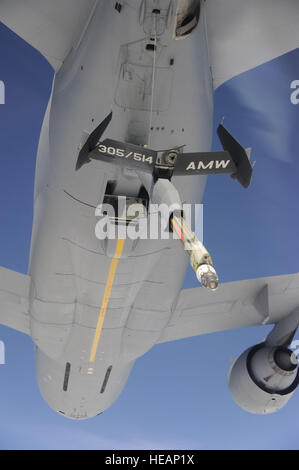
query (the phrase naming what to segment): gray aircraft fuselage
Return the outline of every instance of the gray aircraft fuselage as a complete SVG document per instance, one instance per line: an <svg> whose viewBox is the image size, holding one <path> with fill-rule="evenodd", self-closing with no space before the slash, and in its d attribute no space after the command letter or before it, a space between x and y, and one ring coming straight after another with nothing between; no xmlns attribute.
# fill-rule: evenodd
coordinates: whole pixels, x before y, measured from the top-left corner
<svg viewBox="0 0 299 470"><path fill-rule="evenodd" d="M139 240L135 245L126 240L123 255L119 261L94 364L90 364L89 358L103 297L115 241L102 242L95 237L95 209L103 200L108 183L112 181L115 195L137 196L142 186L138 173L95 160L75 171L78 154L87 137L113 109L113 119L104 136L141 145L149 143L152 149L165 149L185 145L186 151L209 151L211 146L213 109L213 90L208 57L204 13L193 33L181 40L173 39L176 8L168 10L169 2L161 0L159 19L152 11L154 2L148 2L149 8L142 16L134 0L120 12L114 9L114 2L106 1L98 7L84 34L55 77L51 96L43 124L37 160L33 230L29 273L31 277L30 306L31 336L36 345L36 367L38 383L43 397L54 410L72 419L89 418L102 412L113 403L123 388L135 360L157 343L170 318L184 280L188 261L180 245L172 240ZM172 179L184 203L201 203L206 177L189 176L187 180L183 176ZM149 46L156 35L157 42L154 93L152 98L154 50Z"/></svg>

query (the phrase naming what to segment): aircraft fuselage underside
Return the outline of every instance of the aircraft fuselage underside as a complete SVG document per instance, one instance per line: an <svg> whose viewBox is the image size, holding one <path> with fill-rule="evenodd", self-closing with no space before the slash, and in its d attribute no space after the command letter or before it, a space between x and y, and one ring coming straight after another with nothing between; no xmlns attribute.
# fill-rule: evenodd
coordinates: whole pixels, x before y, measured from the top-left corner
<svg viewBox="0 0 299 470"><path fill-rule="evenodd" d="M169 321L184 279L188 261L178 243L170 240L139 240L136 244L126 240L118 263L94 362L89 361L116 241L100 241L95 236L95 209L103 200L108 187L113 189L113 194L137 197L143 185L137 171L99 161L93 161L76 171L78 154L90 134L112 110L114 115L104 137L138 145L148 145L155 150L185 146L187 152L209 152L211 145L213 105L213 94L206 43L206 33L203 14L189 26L193 32L180 40L174 40L176 11L175 2L162 0L144 2L124 2L123 8L116 8L113 1L100 2L79 45L68 57L56 76L41 136L37 165L35 197L35 213L31 253L30 273L32 281L30 298L31 334L36 346L36 363L39 386L45 399L54 410L74 419L83 419L101 413L117 398L127 379L134 361L152 347L158 340ZM205 186L205 176L188 176L188 183L179 175L172 180L183 202L200 204ZM187 31L186 27L178 25L178 31ZM153 89L153 64L155 60L155 69Z"/></svg>

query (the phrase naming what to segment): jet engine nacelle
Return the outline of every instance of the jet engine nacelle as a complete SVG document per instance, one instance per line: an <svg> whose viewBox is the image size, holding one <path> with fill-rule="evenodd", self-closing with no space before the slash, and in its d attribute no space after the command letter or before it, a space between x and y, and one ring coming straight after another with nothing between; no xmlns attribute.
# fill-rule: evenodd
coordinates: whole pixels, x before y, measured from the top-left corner
<svg viewBox="0 0 299 470"><path fill-rule="evenodd" d="M298 361L296 355L290 350L285 347L279 346L273 347L263 343L246 350L232 365L228 377L228 382L230 391L235 401L240 407L249 412L256 414L267 414L275 412L279 410L286 404L293 394L297 386L299 377L298 368Z"/></svg>

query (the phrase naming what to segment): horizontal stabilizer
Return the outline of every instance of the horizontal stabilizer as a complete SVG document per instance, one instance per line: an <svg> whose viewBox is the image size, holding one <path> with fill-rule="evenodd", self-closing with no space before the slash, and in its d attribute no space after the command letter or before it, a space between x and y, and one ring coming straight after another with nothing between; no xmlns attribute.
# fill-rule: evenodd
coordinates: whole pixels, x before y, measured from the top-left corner
<svg viewBox="0 0 299 470"><path fill-rule="evenodd" d="M226 173L233 174L237 171L234 163L229 153L227 152L209 152L205 153L186 153L181 154L177 160L174 170L174 176L193 174L222 174Z"/></svg>
<svg viewBox="0 0 299 470"><path fill-rule="evenodd" d="M116 163L125 167L143 171L152 173L154 169L158 154L158 152L151 150L147 148L132 144L119 142L111 139L107 139L102 142L89 154L89 158L95 160L104 161L110 163Z"/></svg>
<svg viewBox="0 0 299 470"><path fill-rule="evenodd" d="M90 135L80 151L79 156L77 161L76 170L80 169L83 165L90 162L91 158L89 154L95 149L101 138L111 121L112 119L112 111L100 124Z"/></svg>
<svg viewBox="0 0 299 470"><path fill-rule="evenodd" d="M250 184L252 173L252 169L247 152L229 133L221 124L218 129L218 134L225 151L211 152L183 153L182 151L183 147L161 151L154 150L141 146L129 143L125 143L110 139L106 139L100 143L99 141L109 124L112 118L112 112L107 117L90 136L81 150L77 161L76 170L79 170L83 165L88 163L92 160L96 160L114 164L135 170L151 173L155 179L163 178L170 179L174 176L221 174L227 173L232 175L232 177L238 180L243 187L247 188Z"/></svg>
<svg viewBox="0 0 299 470"><path fill-rule="evenodd" d="M231 156L236 166L237 170L236 174L232 176L237 179L243 187L247 188L250 184L252 176L252 172L253 170L249 158L251 151L245 150L223 126L224 125L219 125L217 132L219 138L221 142L223 149L228 152Z"/></svg>

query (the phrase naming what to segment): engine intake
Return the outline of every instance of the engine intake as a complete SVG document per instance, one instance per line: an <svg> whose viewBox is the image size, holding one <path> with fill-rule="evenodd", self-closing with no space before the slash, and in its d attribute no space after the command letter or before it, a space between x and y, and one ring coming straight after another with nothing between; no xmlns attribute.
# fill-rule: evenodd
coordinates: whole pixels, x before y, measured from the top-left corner
<svg viewBox="0 0 299 470"><path fill-rule="evenodd" d="M298 361L296 355L286 347L280 346L275 347L269 346L265 343L260 344L248 349L233 363L228 376L228 382L230 391L234 400L240 407L249 412L256 414L267 414L275 412L279 410L286 404L293 394L299 382Z"/></svg>

